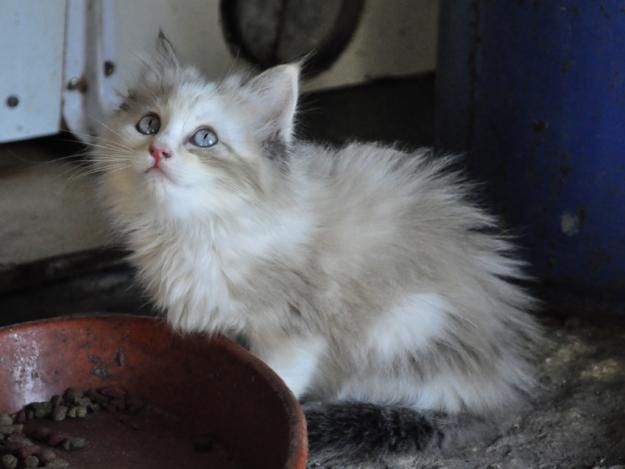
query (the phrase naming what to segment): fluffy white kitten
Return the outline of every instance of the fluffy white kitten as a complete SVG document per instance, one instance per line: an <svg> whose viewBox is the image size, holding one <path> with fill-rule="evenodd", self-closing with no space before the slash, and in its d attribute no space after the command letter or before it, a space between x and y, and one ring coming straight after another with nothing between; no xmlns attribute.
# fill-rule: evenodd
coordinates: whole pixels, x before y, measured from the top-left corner
<svg viewBox="0 0 625 469"><path fill-rule="evenodd" d="M206 82L194 68L180 65L164 37L157 57L145 71L120 110L111 118L98 141L96 163L101 171L99 191L113 224L124 236L146 290L166 313L169 323L178 330L244 334L253 352L268 363L298 397L306 397L311 450L322 459L339 456L354 457L421 449L438 443L452 428L443 424L446 415L484 415L508 405L532 387L531 350L538 333L533 319L525 312L533 303L529 296L508 280L521 278L520 263L509 255L511 244L495 234L497 221L467 199L468 185L449 169L450 159L433 157L427 149L408 154L386 146L353 143L338 149L295 140L293 130L298 93L298 65L276 66L255 77L232 76L219 83Z"/></svg>

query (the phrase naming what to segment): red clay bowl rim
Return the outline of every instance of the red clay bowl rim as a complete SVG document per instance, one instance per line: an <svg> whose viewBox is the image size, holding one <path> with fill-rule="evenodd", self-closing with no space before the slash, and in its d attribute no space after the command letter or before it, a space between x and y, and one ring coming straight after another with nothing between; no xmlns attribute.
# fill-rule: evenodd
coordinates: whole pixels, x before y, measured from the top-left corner
<svg viewBox="0 0 625 469"><path fill-rule="evenodd" d="M217 335L210 338L231 353L239 358L248 362L254 370L266 379L285 407L289 424L290 440L285 468L300 469L305 469L308 453L306 423L303 411L294 395L278 375L265 363L235 342L223 336ZM148 323L160 323L166 326L166 322L162 318L123 313L97 313L91 314L65 315L49 318L22 322L10 325L0 326L0 337L5 332L9 331L16 332L52 323L64 323L68 324L110 319L124 319L138 321L144 321Z"/></svg>

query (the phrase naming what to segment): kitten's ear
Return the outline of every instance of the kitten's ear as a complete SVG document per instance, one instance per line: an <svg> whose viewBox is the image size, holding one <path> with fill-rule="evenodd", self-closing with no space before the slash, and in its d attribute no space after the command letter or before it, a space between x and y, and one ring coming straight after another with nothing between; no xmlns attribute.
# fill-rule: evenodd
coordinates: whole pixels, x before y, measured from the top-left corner
<svg viewBox="0 0 625 469"><path fill-rule="evenodd" d="M164 77L169 75L177 70L180 66L179 62L172 44L160 28L159 33L154 54L148 60L143 60L144 64L141 73L141 83L151 86L155 86L162 82Z"/></svg>
<svg viewBox="0 0 625 469"><path fill-rule="evenodd" d="M300 66L296 64L287 64L273 67L265 71L248 82L243 86L253 108L253 115L254 125L260 138L264 139L279 137L288 144L292 139L295 113L298 99Z"/></svg>
<svg viewBox="0 0 625 469"><path fill-rule="evenodd" d="M156 53L155 60L159 62L162 66L169 67L179 67L179 62L175 50L171 42L165 35L161 28L159 31L156 49Z"/></svg>

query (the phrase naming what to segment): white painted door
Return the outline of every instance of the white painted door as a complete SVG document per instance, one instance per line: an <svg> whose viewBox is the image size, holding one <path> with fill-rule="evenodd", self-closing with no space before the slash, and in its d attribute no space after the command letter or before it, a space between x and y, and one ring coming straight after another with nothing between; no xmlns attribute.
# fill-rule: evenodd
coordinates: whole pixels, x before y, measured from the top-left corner
<svg viewBox="0 0 625 469"><path fill-rule="evenodd" d="M66 9L66 0L1 0L0 5L0 142L54 134L60 129L61 115L61 97Z"/></svg>

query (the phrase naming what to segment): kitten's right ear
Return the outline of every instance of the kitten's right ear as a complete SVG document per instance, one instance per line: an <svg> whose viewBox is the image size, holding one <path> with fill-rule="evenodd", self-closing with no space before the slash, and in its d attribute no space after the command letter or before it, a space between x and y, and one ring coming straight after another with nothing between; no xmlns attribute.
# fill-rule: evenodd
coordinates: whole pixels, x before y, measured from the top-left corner
<svg viewBox="0 0 625 469"><path fill-rule="evenodd" d="M141 82L149 86L156 86L163 81L163 78L172 72L175 72L180 66L179 62L172 44L160 28L156 46L156 50L149 59L144 61L144 65L141 75Z"/></svg>
<svg viewBox="0 0 625 469"><path fill-rule="evenodd" d="M164 66L167 67L179 67L179 62L175 50L171 42L165 35L161 28L159 31L156 50L156 60Z"/></svg>

